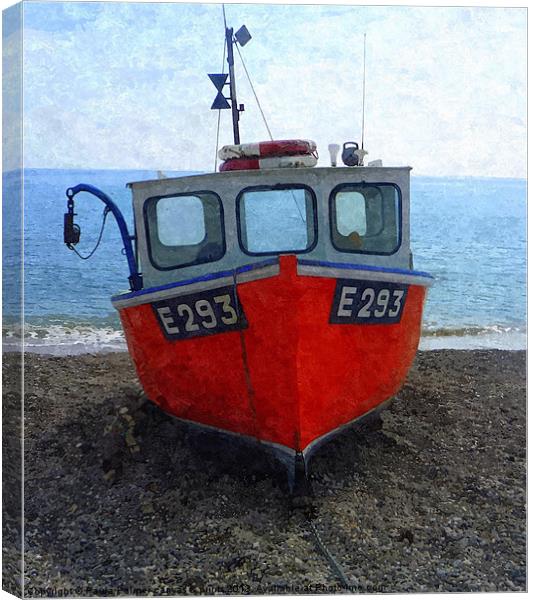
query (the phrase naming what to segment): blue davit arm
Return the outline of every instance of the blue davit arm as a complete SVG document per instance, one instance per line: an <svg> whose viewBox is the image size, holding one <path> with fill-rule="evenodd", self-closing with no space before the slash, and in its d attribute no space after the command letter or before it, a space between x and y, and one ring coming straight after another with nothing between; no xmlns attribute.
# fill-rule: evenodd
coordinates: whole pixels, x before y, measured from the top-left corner
<svg viewBox="0 0 533 600"><path fill-rule="evenodd" d="M124 246L130 274L129 279L130 287L132 291L142 290L143 284L142 275L138 272L132 244L132 236L130 236L125 220L120 210L107 194L95 187L89 184L81 183L73 187L67 189L66 194L68 199L67 203L68 211L65 215L65 242L68 246L75 245L79 240L79 227L73 223L74 211L74 197L81 192L88 192L101 200L112 213L116 221L119 228Z"/></svg>

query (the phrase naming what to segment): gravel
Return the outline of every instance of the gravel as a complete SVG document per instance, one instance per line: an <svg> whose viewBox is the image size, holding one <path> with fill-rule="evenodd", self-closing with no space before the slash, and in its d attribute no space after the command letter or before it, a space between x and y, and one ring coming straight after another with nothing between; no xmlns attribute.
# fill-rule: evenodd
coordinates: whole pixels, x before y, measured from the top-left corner
<svg viewBox="0 0 533 600"><path fill-rule="evenodd" d="M406 385L383 417L382 430L349 429L315 453L310 467L315 497L307 511L290 509L284 475L258 451L238 447L174 421L141 399L135 373L127 354L54 357L27 355L25 359L25 592L31 597L62 593L69 596L298 593L343 592L338 575L318 548L308 517L355 592L526 591L526 427L525 352L483 351L436 351L419 353ZM4 355L4 395L9 415L17 401L15 355ZM16 535L6 537L4 578L13 581L17 560ZM17 502L10 503L4 525L16 533Z"/></svg>

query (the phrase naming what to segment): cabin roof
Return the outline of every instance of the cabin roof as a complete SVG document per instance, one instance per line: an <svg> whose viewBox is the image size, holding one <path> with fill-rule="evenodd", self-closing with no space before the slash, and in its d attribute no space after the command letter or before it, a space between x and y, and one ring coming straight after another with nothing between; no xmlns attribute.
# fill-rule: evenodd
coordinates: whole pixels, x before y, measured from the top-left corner
<svg viewBox="0 0 533 600"><path fill-rule="evenodd" d="M254 177L258 180L266 183L270 180L281 174L299 174L304 180L308 175L313 176L325 175L335 172L340 174L341 171L346 171L352 174L357 173L362 176L379 173L409 171L413 168L409 166L391 167L387 166L377 167L341 167L324 167L263 169L221 172L209 172L179 177L145 180L138 181L127 183L127 187L135 187L140 188L144 186L163 181L168 183L177 182L192 181L196 180L201 181L203 178L216 176L222 185L224 181L235 180L242 177L248 178Z"/></svg>

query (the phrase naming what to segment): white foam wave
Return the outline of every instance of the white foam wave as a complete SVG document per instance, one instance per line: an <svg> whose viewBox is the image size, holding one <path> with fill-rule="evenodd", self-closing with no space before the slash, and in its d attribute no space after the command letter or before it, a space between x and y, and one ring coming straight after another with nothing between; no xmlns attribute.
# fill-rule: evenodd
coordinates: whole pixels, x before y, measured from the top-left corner
<svg viewBox="0 0 533 600"><path fill-rule="evenodd" d="M125 339L122 331L108 327L95 327L88 325L69 326L63 325L56 325L40 326L27 323L22 336L22 330L20 326L13 326L3 330L3 351L20 351L23 338L25 352L56 355L74 355L90 353L119 352L127 350Z"/></svg>
<svg viewBox="0 0 533 600"><path fill-rule="evenodd" d="M123 352L128 350L122 330L109 326L97 326L85 324L55 324L39 325L26 323L24 333L19 325L3 326L3 351L20 351L22 341L24 337L24 352L55 355L76 355L90 353ZM494 325L482 328L434 329L430 328L424 332L419 345L419 350L452 349L485 349L522 350L527 348L527 334L524 329Z"/></svg>
<svg viewBox="0 0 533 600"><path fill-rule="evenodd" d="M512 328L500 328L496 326L493 328L487 328L486 330L464 335L427 335L420 338L419 350L424 351L442 349L474 350L481 349L522 350L527 349L527 333L523 330Z"/></svg>

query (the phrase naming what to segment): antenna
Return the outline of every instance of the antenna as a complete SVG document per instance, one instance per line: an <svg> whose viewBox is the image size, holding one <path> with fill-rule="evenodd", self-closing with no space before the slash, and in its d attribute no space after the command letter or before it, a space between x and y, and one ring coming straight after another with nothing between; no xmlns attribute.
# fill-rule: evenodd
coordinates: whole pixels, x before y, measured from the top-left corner
<svg viewBox="0 0 533 600"><path fill-rule="evenodd" d="M366 72L366 31L364 34L364 40L363 63L363 80L362 103L362 117L361 138L361 149L364 149L364 134L365 112L365 94Z"/></svg>

